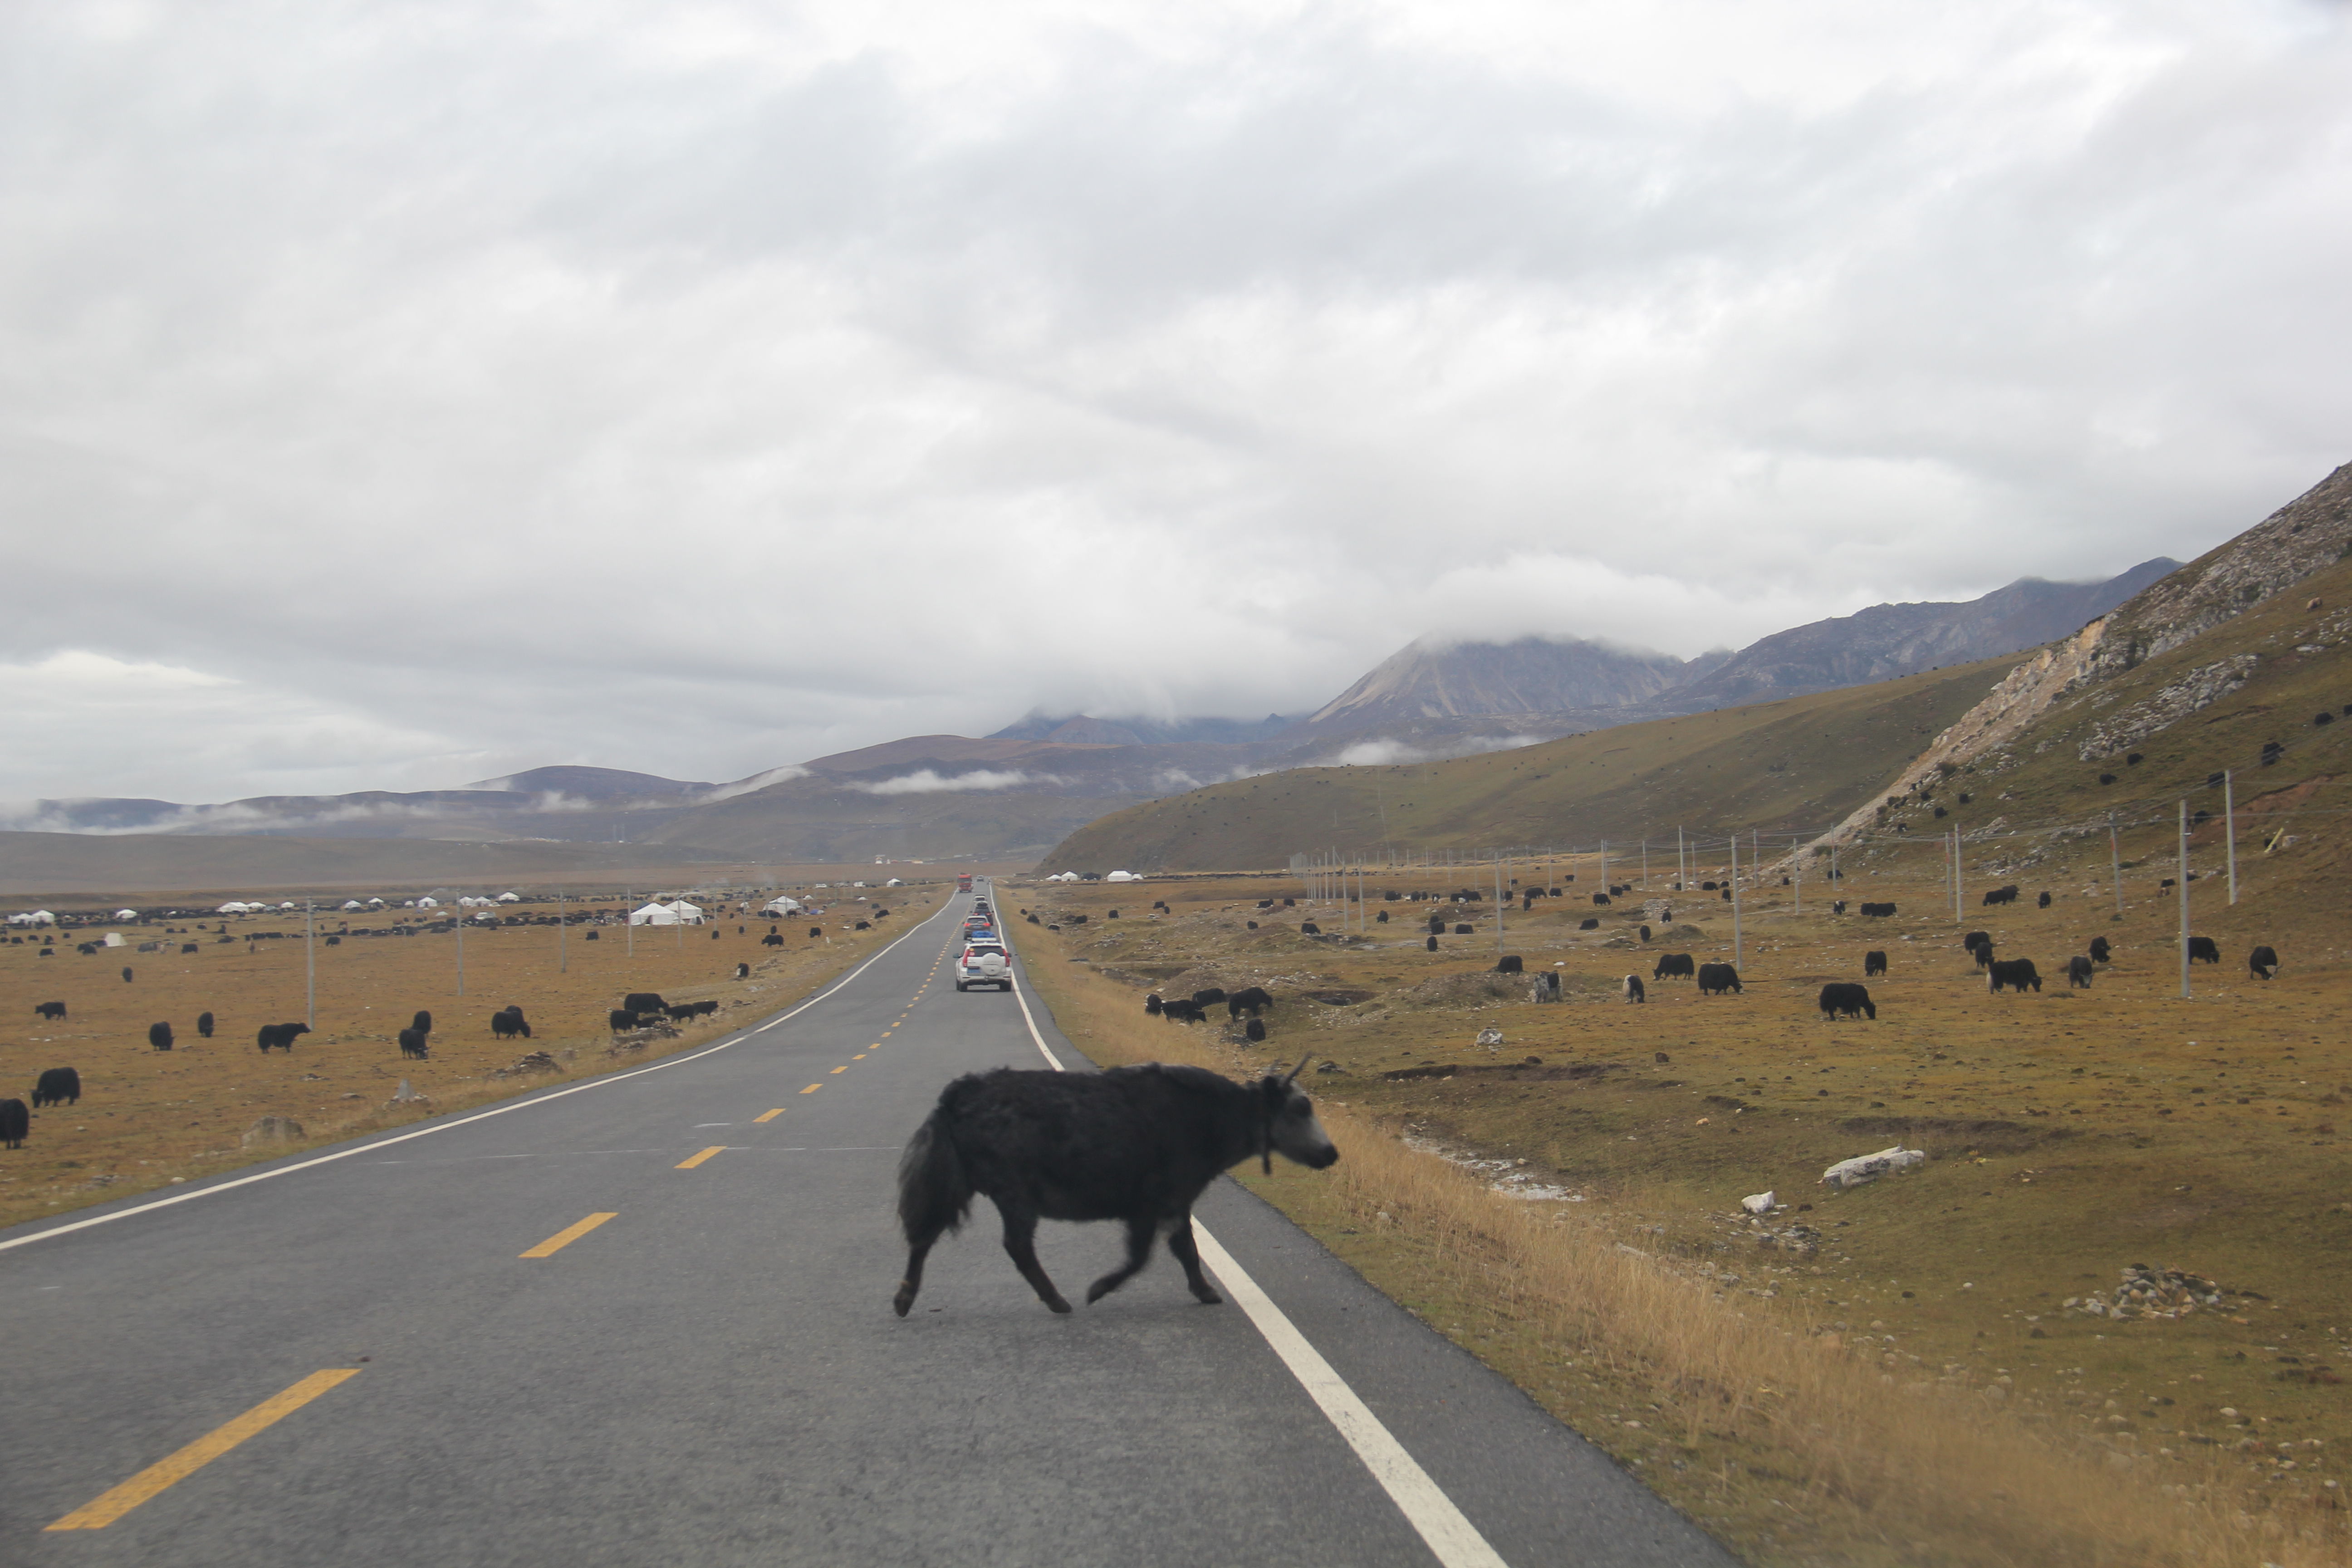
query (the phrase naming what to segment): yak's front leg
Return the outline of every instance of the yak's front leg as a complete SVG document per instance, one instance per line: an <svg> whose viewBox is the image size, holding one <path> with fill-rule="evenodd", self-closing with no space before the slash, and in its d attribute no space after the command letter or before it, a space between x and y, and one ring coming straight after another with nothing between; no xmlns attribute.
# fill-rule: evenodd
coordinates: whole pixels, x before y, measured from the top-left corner
<svg viewBox="0 0 2352 1568"><path fill-rule="evenodd" d="M1086 1299L1090 1306L1118 1288L1146 1266L1158 1226L1155 1218L1147 1215L1130 1217L1127 1222L1128 1238L1127 1256L1122 1266L1097 1279L1088 1289Z"/></svg>
<svg viewBox="0 0 2352 1568"><path fill-rule="evenodd" d="M1209 1283L1204 1276L1188 1211L1176 1219L1169 1230L1168 1246L1183 1268L1190 1289L1199 1301L1204 1304L1222 1304L1223 1300Z"/></svg>
<svg viewBox="0 0 2352 1568"><path fill-rule="evenodd" d="M1072 1311L1070 1304L1062 1297L1036 1258L1033 1241L1039 1215L1034 1211L996 1198L1003 1227L1003 1246L1020 1273L1030 1283L1042 1301L1058 1314Z"/></svg>

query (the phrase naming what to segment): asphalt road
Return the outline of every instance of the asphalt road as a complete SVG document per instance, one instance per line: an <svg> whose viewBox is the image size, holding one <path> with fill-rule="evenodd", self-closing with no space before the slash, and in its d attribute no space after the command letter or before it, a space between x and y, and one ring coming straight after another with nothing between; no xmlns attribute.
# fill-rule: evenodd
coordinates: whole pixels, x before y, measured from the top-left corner
<svg viewBox="0 0 2352 1568"><path fill-rule="evenodd" d="M1732 1560L1644 1488L1230 1181L1212 1186L1199 1218L1265 1296L1259 1307L1196 1305L1165 1251L1119 1293L1065 1318L1045 1310L1003 1255L989 1205L934 1254L913 1316L889 1310L903 1257L891 1212L896 1153L950 1077L992 1066L1087 1068L1033 995L954 991L947 960L967 900L955 900L821 1001L704 1051L395 1140L377 1138L214 1182L186 1201L138 1212L150 1197L0 1234L0 1562L15 1567L205 1564L1713 1564ZM1073 1299L1120 1253L1118 1226L1046 1225L1038 1240L1045 1267ZM1277 1344L1285 1320L1334 1373L1310 1392ZM611 1215L541 1258L520 1257L598 1214ZM247 1415L282 1394L278 1420Z"/></svg>

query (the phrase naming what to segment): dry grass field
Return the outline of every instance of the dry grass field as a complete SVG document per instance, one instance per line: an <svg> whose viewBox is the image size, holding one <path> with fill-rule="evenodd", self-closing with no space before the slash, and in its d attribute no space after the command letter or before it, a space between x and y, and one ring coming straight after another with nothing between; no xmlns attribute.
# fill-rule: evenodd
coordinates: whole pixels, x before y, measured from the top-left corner
<svg viewBox="0 0 2352 1568"><path fill-rule="evenodd" d="M2017 905L1953 913L1935 845L1882 850L1846 880L1844 897L1896 901L1894 920L1833 916L1810 886L1801 915L1780 886L1742 895L1742 994L1701 999L1688 980L1650 981L1646 1004L1625 1003L1617 982L1668 952L1731 958L1730 905L1653 886L1675 907L1643 943L1640 893L1596 910L1591 861L1556 863L1562 898L1508 909L1505 948L1564 980L1561 1004L1531 1003L1528 980L1496 975L1491 870L1372 872L1370 932L1288 876L1168 878L1124 887L1008 885L1002 901L1046 919L1011 926L1074 1038L1106 1059L1194 1059L1236 1073L1313 1056L1313 1083L1348 1151L1334 1173L1245 1177L1385 1289L1502 1371L1754 1561L1770 1563L2321 1563L2346 1560L2341 1457L2352 1440L2352 1317L2342 1286L2352 1211L2351 1057L2335 1023L2352 1000L2352 921L2317 890L2252 861L2235 910L2209 879L2192 885L2197 931L2218 939L2225 962L2196 967L2194 1000L2179 1000L2173 901L2153 863L2129 870L2117 920L2102 842L2095 858L2035 868ZM1141 996L1257 984L1277 994L1265 1042L1144 1016ZM2184 1270L2217 1287L2181 1316L2092 1315L2136 1266ZM1866 949L1888 952L1874 1021L1823 1022L1814 1000L1825 980L1861 980ZM1976 928L2043 973L2040 993L1990 994L1958 939ZM1821 1183L1832 1163L1898 1144L1927 1153L1924 1167L1839 1193ZM1488 889L1424 952L1426 903L1381 901L1382 890L1442 892ZM2100 934L2116 946L2086 991L2068 989L2063 963ZM2278 947L2286 967L2265 984L2244 963L2257 942ZM1739 1200L1770 1190L1781 1206L1752 1218Z"/></svg>
<svg viewBox="0 0 2352 1568"><path fill-rule="evenodd" d="M306 943L301 912L74 929L57 935L47 958L39 936L19 932L0 948L0 1097L29 1100L39 1071L71 1066L81 1077L79 1104L36 1111L25 1148L0 1152L0 1226L53 1215L319 1143L635 1064L702 1043L787 1004L937 910L953 880L862 892L848 888L864 868L830 867L823 916L778 921L781 947L763 945L769 923L726 913L706 927L629 928L580 923L624 910L618 896L566 902L568 922L467 930L463 939L463 994L458 991L458 935L418 930L415 935L341 935L416 923L420 912L394 908L373 914L318 914L315 1028L287 1052L257 1049L258 1026L306 1016ZM631 991L656 991L671 1004L715 1000L717 1014L616 1046L607 1015ZM427 1060L404 1058L395 1037L418 1009L435 1016ZM509 1004L520 1005L533 1031L529 1041L495 1037L489 1016ZM83 956L77 944L115 930L127 944ZM299 1123L299 1136L256 1134L265 1117ZM551 900L512 906L526 920L552 919ZM174 1048L149 1047L149 1026L173 1025ZM35 1013L43 1002L68 1005L64 1021ZM210 1012L216 1026L211 1039L198 1037L198 1015ZM404 1079L421 1100L394 1101Z"/></svg>

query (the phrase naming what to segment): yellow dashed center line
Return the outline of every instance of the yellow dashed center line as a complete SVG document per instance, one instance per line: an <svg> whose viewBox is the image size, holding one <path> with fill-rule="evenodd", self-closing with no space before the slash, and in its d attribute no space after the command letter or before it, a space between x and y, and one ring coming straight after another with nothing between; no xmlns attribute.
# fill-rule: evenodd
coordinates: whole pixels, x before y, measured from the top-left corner
<svg viewBox="0 0 2352 1568"><path fill-rule="evenodd" d="M831 1069L832 1073L836 1075L846 1070L846 1064Z"/></svg>
<svg viewBox="0 0 2352 1568"><path fill-rule="evenodd" d="M618 1215L614 1213L594 1213L520 1255L520 1258L530 1259L547 1258Z"/></svg>
<svg viewBox="0 0 2352 1568"><path fill-rule="evenodd" d="M853 1061L866 1059L867 1053L860 1053L852 1058Z"/></svg>
<svg viewBox="0 0 2352 1568"><path fill-rule="evenodd" d="M677 1164L675 1168L684 1170L694 1169L720 1152L725 1152L726 1146L721 1145L706 1148Z"/></svg>
<svg viewBox="0 0 2352 1568"><path fill-rule="evenodd" d="M50 1531L100 1529L287 1415L358 1373L356 1368L320 1371L188 1445L46 1528Z"/></svg>
<svg viewBox="0 0 2352 1568"><path fill-rule="evenodd" d="M778 1108L768 1111L753 1119L756 1123L763 1123L772 1121L784 1113L782 1108Z"/></svg>
<svg viewBox="0 0 2352 1568"><path fill-rule="evenodd" d="M800 1092L804 1095L814 1093L823 1087L822 1082L810 1085Z"/></svg>

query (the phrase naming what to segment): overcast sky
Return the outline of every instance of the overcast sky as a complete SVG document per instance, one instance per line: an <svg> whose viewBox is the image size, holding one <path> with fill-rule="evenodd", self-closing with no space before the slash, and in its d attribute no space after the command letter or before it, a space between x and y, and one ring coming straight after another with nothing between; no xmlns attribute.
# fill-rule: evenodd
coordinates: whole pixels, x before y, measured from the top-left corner
<svg viewBox="0 0 2352 1568"><path fill-rule="evenodd" d="M46 4L0 8L0 500L9 571L0 628L0 798L433 787L565 761L713 780L913 732L986 732L1030 710L1259 715L1317 706L1417 633L1591 635L1686 655L1884 600L1969 597L2024 574L2083 579L2210 549L2352 457L2352 18L2342 4Z"/></svg>

